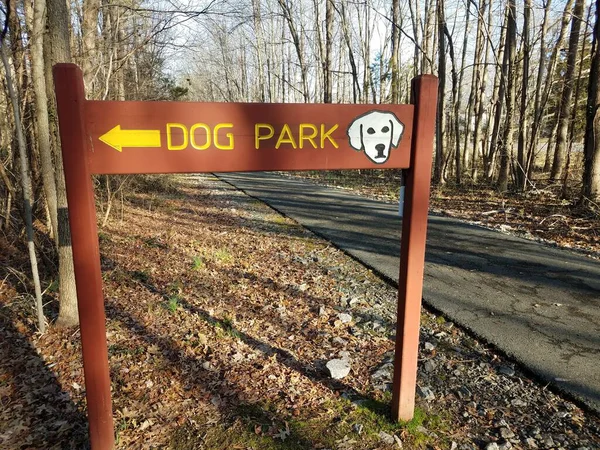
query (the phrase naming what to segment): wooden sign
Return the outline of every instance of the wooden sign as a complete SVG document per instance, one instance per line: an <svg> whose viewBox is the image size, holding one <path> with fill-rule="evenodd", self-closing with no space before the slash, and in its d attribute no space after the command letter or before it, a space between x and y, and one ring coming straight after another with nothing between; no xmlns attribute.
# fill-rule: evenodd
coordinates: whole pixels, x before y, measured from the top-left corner
<svg viewBox="0 0 600 450"><path fill-rule="evenodd" d="M382 168L405 168L409 166L414 107L410 105L376 105L286 104L153 102L116 102L88 101L84 109L85 128L89 138L88 154L91 173L115 174L134 173L266 171L273 170L316 170Z"/></svg>
<svg viewBox="0 0 600 450"><path fill-rule="evenodd" d="M405 197L400 266L392 414L396 420L410 420L414 413L420 315L429 195L437 99L437 79L426 74L413 80L411 105L252 104L246 103L119 102L89 101L85 99L82 73L76 65L59 63L53 68L68 202L77 293L91 446L93 450L114 449L114 434L102 283L92 174L232 172L237 171L360 169L375 168L405 168Z"/></svg>

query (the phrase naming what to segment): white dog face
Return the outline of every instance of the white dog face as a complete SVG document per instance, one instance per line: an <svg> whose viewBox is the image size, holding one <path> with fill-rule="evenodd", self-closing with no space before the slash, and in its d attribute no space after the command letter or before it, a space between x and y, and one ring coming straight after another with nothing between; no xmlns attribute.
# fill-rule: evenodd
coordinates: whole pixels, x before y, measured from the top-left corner
<svg viewBox="0 0 600 450"><path fill-rule="evenodd" d="M364 150L367 157L373 162L377 164L383 164L388 160L390 153L392 147L397 149L403 132L404 126L393 113L382 111L371 111L356 118L350 125L347 131L349 139L350 146L358 151Z"/></svg>

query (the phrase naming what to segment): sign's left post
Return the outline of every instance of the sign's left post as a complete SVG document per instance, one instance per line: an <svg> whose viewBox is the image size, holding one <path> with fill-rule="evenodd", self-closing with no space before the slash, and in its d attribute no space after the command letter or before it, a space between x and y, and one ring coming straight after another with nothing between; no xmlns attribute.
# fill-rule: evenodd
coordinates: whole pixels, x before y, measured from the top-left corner
<svg viewBox="0 0 600 450"><path fill-rule="evenodd" d="M90 442L93 450L113 450L115 442L111 400L105 317L96 215L93 186L89 165L90 143L85 128L85 97L82 71L75 64L56 64L53 69L67 195L78 303L89 426Z"/></svg>

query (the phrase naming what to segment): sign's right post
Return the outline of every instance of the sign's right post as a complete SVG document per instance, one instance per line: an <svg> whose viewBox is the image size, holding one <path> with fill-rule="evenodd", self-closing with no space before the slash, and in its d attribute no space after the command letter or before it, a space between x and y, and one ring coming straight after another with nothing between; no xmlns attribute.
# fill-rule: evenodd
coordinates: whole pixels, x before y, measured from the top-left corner
<svg viewBox="0 0 600 450"><path fill-rule="evenodd" d="M414 415L420 322L428 212L433 151L433 139L436 121L438 81L433 75L422 75L412 80L411 104L415 105L413 127L410 168L405 171L405 199L402 229L400 267L398 286L398 300L392 404L392 418L397 421L407 421L412 419Z"/></svg>

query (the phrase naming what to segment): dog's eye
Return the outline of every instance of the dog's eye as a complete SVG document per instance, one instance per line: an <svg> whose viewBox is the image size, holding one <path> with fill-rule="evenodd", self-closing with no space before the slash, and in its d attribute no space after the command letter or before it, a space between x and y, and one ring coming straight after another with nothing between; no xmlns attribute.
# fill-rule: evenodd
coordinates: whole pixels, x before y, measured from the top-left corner
<svg viewBox="0 0 600 450"><path fill-rule="evenodd" d="M389 132L389 128L388 126L384 126L381 131L384 133L385 133Z"/></svg>
<svg viewBox="0 0 600 450"><path fill-rule="evenodd" d="M371 126L369 129L368 127L367 133L370 134L374 134L375 132L375 131Z"/></svg>

